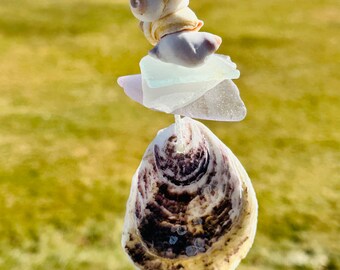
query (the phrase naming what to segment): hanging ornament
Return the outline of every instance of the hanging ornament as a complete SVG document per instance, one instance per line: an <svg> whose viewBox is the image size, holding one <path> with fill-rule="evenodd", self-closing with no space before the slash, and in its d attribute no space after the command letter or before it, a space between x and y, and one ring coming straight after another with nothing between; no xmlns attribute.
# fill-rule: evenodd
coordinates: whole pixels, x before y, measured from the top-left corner
<svg viewBox="0 0 340 270"><path fill-rule="evenodd" d="M158 132L157 136L147 149L140 165L133 178L130 195L127 205L122 243L124 249L137 268L143 270L233 270L247 254L253 243L256 231L258 206L255 193L247 173L235 155L205 126L192 118L220 121L241 121L246 116L246 109L240 97L238 88L231 80L239 78L240 74L230 57L215 53L223 40L215 35L199 31L203 23L188 6L189 1L171 0L130 0L131 12L141 21L142 31L149 42L155 46L140 62L141 74L119 77L118 83L130 98L150 109L175 115L175 124Z"/></svg>

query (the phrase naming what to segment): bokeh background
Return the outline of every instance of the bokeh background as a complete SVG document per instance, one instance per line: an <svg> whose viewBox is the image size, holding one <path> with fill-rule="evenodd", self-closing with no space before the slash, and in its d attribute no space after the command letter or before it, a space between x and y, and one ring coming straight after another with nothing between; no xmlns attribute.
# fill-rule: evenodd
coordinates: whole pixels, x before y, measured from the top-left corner
<svg viewBox="0 0 340 270"><path fill-rule="evenodd" d="M139 73L138 63L151 47L140 32L137 21L130 12L127 0L0 0L0 269L36 270L73 269L128 270L132 269L120 246L123 218L132 176L146 148L158 131L173 122L172 116L148 110L128 99L117 85L117 76ZM239 123L204 122L207 126L233 150L248 171L256 190L260 206L257 238L249 255L239 268L240 270L295 269L340 269L340 175L340 88L340 7L337 0L261 0L253 1L213 0L192 0L191 6L205 23L203 30L220 35L224 41L218 53L231 55L241 71L241 78L236 81L248 110L247 119Z"/></svg>

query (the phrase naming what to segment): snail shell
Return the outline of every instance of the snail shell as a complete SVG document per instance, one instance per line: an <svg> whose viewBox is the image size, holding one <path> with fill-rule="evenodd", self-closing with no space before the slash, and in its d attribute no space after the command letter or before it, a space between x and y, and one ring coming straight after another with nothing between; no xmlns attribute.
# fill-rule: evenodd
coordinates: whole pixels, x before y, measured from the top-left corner
<svg viewBox="0 0 340 270"><path fill-rule="evenodd" d="M132 12L135 17L141 21L148 22L156 21L161 18L177 11L188 6L189 4L189 0L130 0L130 7Z"/></svg>
<svg viewBox="0 0 340 270"><path fill-rule="evenodd" d="M187 31L199 31L203 25L203 21L199 20L195 14L190 8L186 7L159 19L155 21L149 22L141 21L141 28L146 38L152 45L156 45L160 40L163 37L170 34L186 30Z"/></svg>
<svg viewBox="0 0 340 270"><path fill-rule="evenodd" d="M148 148L138 169L133 178L130 196L128 201L122 243L125 250L138 269L147 270L233 270L246 255L252 245L255 236L257 220L257 200L250 180L246 172L238 160L228 148L206 127L202 124L189 118L181 119L183 152L176 152L178 139L174 125L160 131Z"/></svg>

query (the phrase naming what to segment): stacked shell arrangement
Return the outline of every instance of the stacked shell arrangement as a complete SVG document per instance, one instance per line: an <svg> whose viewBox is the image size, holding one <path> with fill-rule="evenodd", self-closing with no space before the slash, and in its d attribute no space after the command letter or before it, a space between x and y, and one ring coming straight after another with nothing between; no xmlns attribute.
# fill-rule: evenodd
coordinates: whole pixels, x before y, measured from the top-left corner
<svg viewBox="0 0 340 270"><path fill-rule="evenodd" d="M175 123L159 132L147 149L132 181L130 196L128 201L122 240L122 246L137 269L148 270L234 270L247 254L253 243L256 231L258 206L254 190L246 171L231 150L218 139L207 127L192 118L220 121L240 121L246 116L246 109L240 97L238 88L231 80L239 78L239 72L229 56L215 54L223 40L215 35L199 31L204 24L188 6L190 0L130 0L130 8L135 17L139 19L141 28L148 41L155 46L140 62L141 74L125 76L118 79L118 83L129 97L150 109L175 114Z"/></svg>

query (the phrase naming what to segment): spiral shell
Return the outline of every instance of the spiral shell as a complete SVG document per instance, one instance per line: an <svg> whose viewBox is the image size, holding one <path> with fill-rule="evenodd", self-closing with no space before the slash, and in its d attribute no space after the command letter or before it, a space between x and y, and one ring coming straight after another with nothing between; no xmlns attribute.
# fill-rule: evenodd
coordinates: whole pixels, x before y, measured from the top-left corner
<svg viewBox="0 0 340 270"><path fill-rule="evenodd" d="M182 134L183 152L177 152L177 138L174 124L159 132L156 138L149 146L133 179L131 191L127 207L122 243L123 247L138 269L149 270L233 270L247 254L253 242L256 230L257 218L257 200L250 180L246 172L240 163L230 150L204 125L189 118L183 118L182 123Z"/></svg>
<svg viewBox="0 0 340 270"><path fill-rule="evenodd" d="M199 20L194 12L190 8L186 7L159 19L155 21L149 22L141 21L141 27L143 32L146 38L152 45L156 45L160 40L160 39L166 35L186 30L187 31L199 31L203 25L203 21Z"/></svg>
<svg viewBox="0 0 340 270"><path fill-rule="evenodd" d="M150 22L155 21L159 19L177 11L188 6L189 4L189 0L130 0L130 8L134 16L141 21Z"/></svg>

